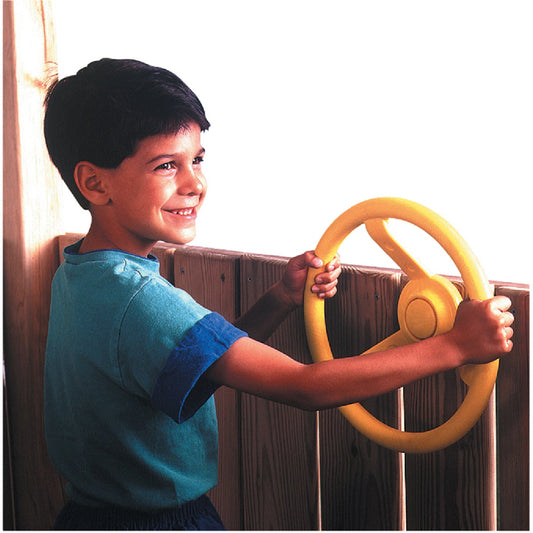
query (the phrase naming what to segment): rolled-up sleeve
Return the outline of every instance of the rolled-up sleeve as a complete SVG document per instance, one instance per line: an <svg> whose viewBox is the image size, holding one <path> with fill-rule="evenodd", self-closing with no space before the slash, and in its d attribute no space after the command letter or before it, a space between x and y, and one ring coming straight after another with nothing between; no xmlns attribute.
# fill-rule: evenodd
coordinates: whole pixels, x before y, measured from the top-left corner
<svg viewBox="0 0 533 533"><path fill-rule="evenodd" d="M172 352L157 379L152 396L152 404L179 423L189 419L217 389L218 385L208 380L201 378L204 373L217 359L223 355L234 342L246 334L228 322L217 313L210 313L194 325Z"/></svg>

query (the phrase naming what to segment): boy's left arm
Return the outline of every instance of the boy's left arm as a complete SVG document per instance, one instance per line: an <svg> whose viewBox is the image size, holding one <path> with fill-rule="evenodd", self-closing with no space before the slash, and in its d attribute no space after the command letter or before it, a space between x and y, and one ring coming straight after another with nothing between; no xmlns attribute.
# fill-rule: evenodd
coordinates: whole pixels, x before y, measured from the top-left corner
<svg viewBox="0 0 533 533"><path fill-rule="evenodd" d="M243 315L234 323L237 327L247 332L250 337L261 342L265 342L291 311L303 304L304 290L309 267L318 268L322 266L322 262L313 252L309 251L291 259L288 263L283 274L282 279L275 284ZM326 267L325 271L316 276L311 290L324 299L332 297L336 292L337 279L341 272L340 261L337 255Z"/></svg>

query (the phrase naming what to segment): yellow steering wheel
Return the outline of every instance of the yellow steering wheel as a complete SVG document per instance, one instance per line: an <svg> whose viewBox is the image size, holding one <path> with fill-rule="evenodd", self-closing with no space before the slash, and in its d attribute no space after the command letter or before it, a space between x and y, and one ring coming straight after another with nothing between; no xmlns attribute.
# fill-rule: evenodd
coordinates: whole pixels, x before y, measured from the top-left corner
<svg viewBox="0 0 533 533"><path fill-rule="evenodd" d="M469 298L482 300L492 297L492 291L478 262L467 244L449 223L428 208L414 202L398 198L375 198L357 204L340 215L328 228L317 245L315 253L326 264L333 259L340 245L353 230L364 223L367 231L374 241L388 254L410 279L400 295L398 307L398 317L400 330L369 349L365 353L389 349L421 340L448 331L453 327L456 310L462 298L457 289L449 280L437 275L430 276L393 238L386 227L388 218L403 220L419 227L436 240L453 260L461 275ZM369 438L383 446L396 451L424 453L441 449L457 441L471 429L483 412L488 402L495 383L499 362L495 361L484 364L462 366L459 371L461 379L468 387L467 394L457 411L442 425L424 432L406 432L391 427L376 419L358 403L338 408L352 425ZM304 300L305 323L308 342L312 357L316 362L333 359L326 330L324 311L324 301L309 291L316 276L322 269L309 269Z"/></svg>

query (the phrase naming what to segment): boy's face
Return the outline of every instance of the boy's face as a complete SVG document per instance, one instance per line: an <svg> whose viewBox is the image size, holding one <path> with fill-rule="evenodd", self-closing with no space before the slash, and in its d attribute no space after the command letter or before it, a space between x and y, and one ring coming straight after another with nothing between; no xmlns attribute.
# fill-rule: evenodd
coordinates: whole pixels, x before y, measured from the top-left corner
<svg viewBox="0 0 533 533"><path fill-rule="evenodd" d="M156 242L160 240L177 244L189 243L196 236L196 216L205 196L207 184L202 172L201 165L205 151L201 145L201 132L198 124L192 123L187 128L174 135L158 135L141 140L134 155L125 159L116 169L105 169L111 200L104 209L108 209L105 219L112 236L114 246L131 253L146 256Z"/></svg>

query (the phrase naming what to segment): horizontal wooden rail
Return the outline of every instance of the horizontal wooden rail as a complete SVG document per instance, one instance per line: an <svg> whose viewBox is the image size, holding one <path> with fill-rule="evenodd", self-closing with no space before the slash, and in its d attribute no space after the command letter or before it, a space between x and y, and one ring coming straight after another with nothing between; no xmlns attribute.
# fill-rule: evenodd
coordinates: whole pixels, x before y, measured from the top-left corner
<svg viewBox="0 0 533 533"><path fill-rule="evenodd" d="M222 388L216 394L220 433L219 485L210 494L229 529L262 530L375 529L488 529L497 504L499 529L529 530L529 291L528 286L496 283L496 292L511 297L516 318L513 353L502 359L496 390L498 455L498 502L492 501L487 487L487 453L491 422L484 417L466 437L444 451L406 457L377 446L353 429L335 409L313 414ZM283 258L181 246L158 245L154 251L161 263L161 273L174 284L186 290L203 305L233 320L248 308L280 275L287 261ZM48 493L46 483L34 484L36 468L41 480L53 475L52 485L58 476L51 473L41 432L34 432L32 426L42 424L42 379L23 365L25 360L12 352L6 353L7 391L17 390L20 384L9 376L25 376L33 393L9 412L11 443L25 442L24 459L16 448L7 463L13 465L13 492L17 525L23 529L48 529L64 500L61 492ZM397 328L396 304L406 280L402 272L344 265L337 297L327 302L326 320L334 354L358 354ZM463 392L453 371L415 384L403 391L408 424L422 425L438 423L461 401ZM303 362L311 362L306 343L302 310L295 311L272 336L269 343ZM397 392L364 403L367 408L388 424L398 424L401 411ZM57 265L62 248L81 237L70 234L57 239ZM48 315L38 317L45 328Z"/></svg>

